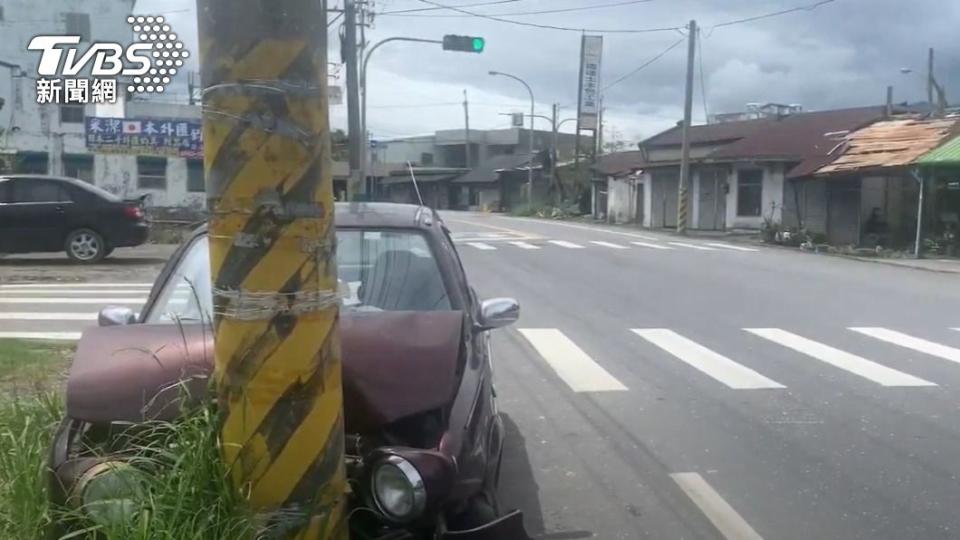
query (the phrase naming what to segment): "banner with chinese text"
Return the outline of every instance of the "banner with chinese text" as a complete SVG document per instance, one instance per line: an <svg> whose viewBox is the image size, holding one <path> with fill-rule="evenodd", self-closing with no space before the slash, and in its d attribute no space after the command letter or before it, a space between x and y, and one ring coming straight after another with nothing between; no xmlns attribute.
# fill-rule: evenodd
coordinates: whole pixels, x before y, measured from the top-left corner
<svg viewBox="0 0 960 540"><path fill-rule="evenodd" d="M94 152L163 156L201 159L203 155L202 132L202 123L200 119L171 119L153 118L131 119L92 117L85 117L85 135L87 148Z"/></svg>

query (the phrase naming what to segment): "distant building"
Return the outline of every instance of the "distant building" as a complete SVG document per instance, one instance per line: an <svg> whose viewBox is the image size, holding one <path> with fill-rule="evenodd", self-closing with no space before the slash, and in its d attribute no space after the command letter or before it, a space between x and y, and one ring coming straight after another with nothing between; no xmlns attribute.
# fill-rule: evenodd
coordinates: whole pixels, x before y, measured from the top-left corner
<svg viewBox="0 0 960 540"><path fill-rule="evenodd" d="M708 121L710 124L741 121L775 117L782 117L803 112L803 108L800 104L756 103L747 103L745 111L739 112L714 114L709 116Z"/></svg>
<svg viewBox="0 0 960 540"><path fill-rule="evenodd" d="M496 156L529 154L529 130L518 128L491 130L471 130L469 134L471 163L467 163L467 142L466 131L462 129L436 131L435 134L375 141L371 143L371 159L373 163L404 163L409 161L416 166L452 168L469 168ZM560 133L558 137L558 152L561 160L571 158L575 150L576 138L574 134ZM552 132L537 130L534 133L534 151L546 150L552 146ZM585 138L581 140L585 148L591 143Z"/></svg>

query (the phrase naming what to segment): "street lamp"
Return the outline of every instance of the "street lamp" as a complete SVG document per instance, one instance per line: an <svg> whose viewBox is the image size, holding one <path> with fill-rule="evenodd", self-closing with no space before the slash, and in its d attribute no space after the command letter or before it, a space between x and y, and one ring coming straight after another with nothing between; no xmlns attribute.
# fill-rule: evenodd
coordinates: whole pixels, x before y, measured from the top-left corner
<svg viewBox="0 0 960 540"><path fill-rule="evenodd" d="M529 140L529 148L530 156L528 162L528 177L527 181L528 187L528 191L527 196L528 204L532 209L533 205L533 163L534 139L535 98L532 89L525 81L518 77L510 74L496 71L489 71L489 75L494 76L504 76L515 80L524 85L530 96L530 117Z"/></svg>

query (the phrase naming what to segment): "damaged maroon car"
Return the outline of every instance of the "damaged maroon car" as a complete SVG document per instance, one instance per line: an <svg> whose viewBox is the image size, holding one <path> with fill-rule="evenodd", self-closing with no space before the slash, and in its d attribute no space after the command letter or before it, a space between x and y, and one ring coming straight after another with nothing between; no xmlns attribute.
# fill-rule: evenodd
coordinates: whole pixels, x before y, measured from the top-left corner
<svg viewBox="0 0 960 540"><path fill-rule="evenodd" d="M516 300L503 298L479 301L466 278L453 243L438 214L427 208L405 205L358 203L336 205L338 279L342 299L340 332L342 348L347 469L351 482L351 507L370 510L349 513L352 539L526 539L520 512L501 513L496 494L504 442L504 428L496 406L488 331L514 323L520 314ZM99 327L83 333L67 384L67 412L50 454L52 493L59 504L73 499L102 506L111 504L109 490L89 489L106 475L122 474L124 468L104 466L105 461L122 461L122 451L116 456L89 455L83 450L103 441L90 441L117 431L110 426L126 426L155 419L175 421L207 392L212 369L211 290L206 230L199 230L178 250L157 279L141 314L122 308L106 308L100 312Z"/></svg>

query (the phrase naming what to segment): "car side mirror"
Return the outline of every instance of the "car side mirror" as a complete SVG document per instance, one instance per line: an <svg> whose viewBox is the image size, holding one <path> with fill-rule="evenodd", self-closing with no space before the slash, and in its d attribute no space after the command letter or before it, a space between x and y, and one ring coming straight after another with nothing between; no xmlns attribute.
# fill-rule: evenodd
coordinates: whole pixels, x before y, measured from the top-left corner
<svg viewBox="0 0 960 540"><path fill-rule="evenodd" d="M136 322L137 318L136 314L130 308L117 306L107 306L100 310L98 314L98 324L100 327L117 326L122 326L132 324Z"/></svg>
<svg viewBox="0 0 960 540"><path fill-rule="evenodd" d="M519 319L520 309L519 303L515 299L509 298L496 298L486 300L481 303L479 326L481 330L490 330L505 327L514 323Z"/></svg>

